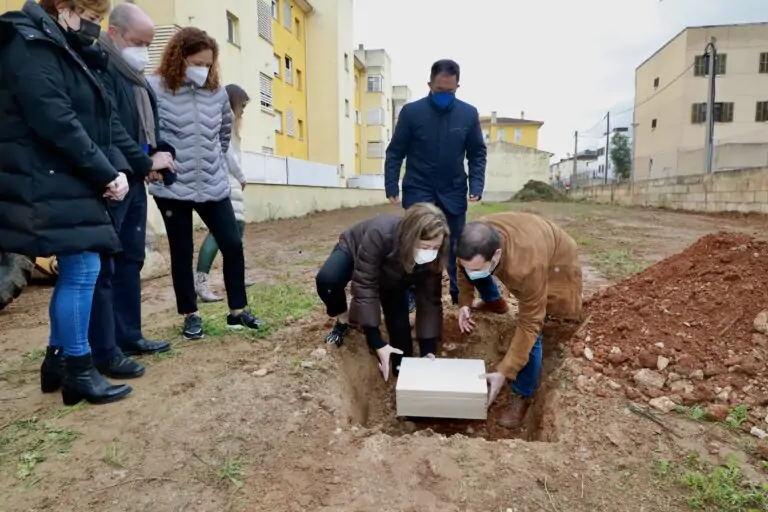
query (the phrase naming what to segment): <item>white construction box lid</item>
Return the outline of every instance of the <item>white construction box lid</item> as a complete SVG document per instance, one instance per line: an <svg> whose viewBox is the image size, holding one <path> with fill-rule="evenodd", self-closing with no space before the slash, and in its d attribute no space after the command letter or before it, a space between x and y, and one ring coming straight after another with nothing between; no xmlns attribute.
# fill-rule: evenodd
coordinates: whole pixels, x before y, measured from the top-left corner
<svg viewBox="0 0 768 512"><path fill-rule="evenodd" d="M487 384L482 375L486 373L485 362L479 359L423 358L403 358L400 367L396 388L397 397L442 398L473 399L480 398L485 401L487 394Z"/></svg>

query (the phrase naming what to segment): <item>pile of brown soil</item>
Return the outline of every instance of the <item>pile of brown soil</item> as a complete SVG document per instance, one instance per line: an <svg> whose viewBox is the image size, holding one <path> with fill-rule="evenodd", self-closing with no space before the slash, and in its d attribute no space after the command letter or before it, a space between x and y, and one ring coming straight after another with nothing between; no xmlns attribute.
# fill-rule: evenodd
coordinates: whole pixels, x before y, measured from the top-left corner
<svg viewBox="0 0 768 512"><path fill-rule="evenodd" d="M547 202L563 202L569 200L565 194L546 183L535 180L529 180L520 191L513 196L512 200L522 202L542 201Z"/></svg>
<svg viewBox="0 0 768 512"><path fill-rule="evenodd" d="M586 322L571 344L573 355L587 360L576 386L602 393L608 389L621 390L631 399L642 400L665 397L678 404L720 404L731 407L747 404L754 419L762 421L768 401L768 374L765 370L768 357L768 313L762 314L768 307L768 244L746 235L722 232L703 237L683 252L667 259L632 277L588 301L585 308ZM714 406L709 409L714 414L727 414L727 407Z"/></svg>

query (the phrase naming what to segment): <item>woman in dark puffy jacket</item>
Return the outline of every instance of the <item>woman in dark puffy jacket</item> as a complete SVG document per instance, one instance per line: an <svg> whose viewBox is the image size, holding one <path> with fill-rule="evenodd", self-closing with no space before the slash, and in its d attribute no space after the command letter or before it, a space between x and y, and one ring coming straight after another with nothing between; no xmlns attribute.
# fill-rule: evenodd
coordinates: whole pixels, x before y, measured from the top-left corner
<svg viewBox="0 0 768 512"><path fill-rule="evenodd" d="M414 286L416 302L416 333L419 340L419 356L434 357L437 343L442 331L442 277L449 255L449 228L444 214L435 205L418 202L407 210L404 216L383 215L358 223L342 233L338 243L316 277L317 292L326 306L328 315L337 319L325 342L341 345L353 322L360 325L364 330L369 347L376 352L384 379L388 381L390 364L398 375L400 358L413 356L413 346L409 316L409 287ZM380 330L382 311L389 336L389 344L384 342ZM345 288L351 282L352 304L348 312Z"/></svg>
<svg viewBox="0 0 768 512"><path fill-rule="evenodd" d="M116 170L130 167L112 142L112 113L109 99L97 78L88 68L87 62L100 29L99 24L111 5L108 0L41 0L39 4L27 1L22 11L11 11L0 16L0 126L0 251L23 254L31 257L57 255L59 275L50 304L50 336L48 350L41 371L41 386L44 393L61 389L65 405L73 405L84 399L92 403L106 403L121 399L133 390L129 386L109 384L94 368L88 341L89 322L94 288L100 268L100 253L118 252L120 244L106 204L106 198L121 200L128 190L126 176Z"/></svg>

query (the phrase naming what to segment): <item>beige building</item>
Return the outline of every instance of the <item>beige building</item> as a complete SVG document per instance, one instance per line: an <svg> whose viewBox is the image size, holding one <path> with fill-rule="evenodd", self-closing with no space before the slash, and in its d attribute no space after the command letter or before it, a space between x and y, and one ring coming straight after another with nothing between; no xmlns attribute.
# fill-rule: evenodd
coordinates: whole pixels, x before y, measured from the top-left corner
<svg viewBox="0 0 768 512"><path fill-rule="evenodd" d="M391 137L393 127L392 100L391 59L384 49L365 49L363 45L359 45L353 55L364 67L360 75L360 85L361 89L360 98L361 146L362 152L360 174L383 174L386 149Z"/></svg>
<svg viewBox="0 0 768 512"><path fill-rule="evenodd" d="M396 126L400 112L405 104L411 101L412 95L410 88L406 85L395 85L392 90L392 123L393 127Z"/></svg>
<svg viewBox="0 0 768 512"><path fill-rule="evenodd" d="M715 66L716 80L714 151L714 172L763 165L768 159L768 23L745 24L686 28L636 68L635 99L635 119L634 180L705 173L706 169L705 149L708 82L707 64L703 54L710 39L715 37L718 56Z"/></svg>
<svg viewBox="0 0 768 512"><path fill-rule="evenodd" d="M309 159L313 161L338 166L343 186L347 177L355 174L355 118L354 114L355 90L354 44L353 35L353 0L311 0L316 13L313 17L307 35L307 112Z"/></svg>
<svg viewBox="0 0 768 512"><path fill-rule="evenodd" d="M487 143L487 159L485 185L483 196L484 201L507 201L530 180L535 180L547 183L549 176L549 161L552 154L541 150L505 141L496 141Z"/></svg>

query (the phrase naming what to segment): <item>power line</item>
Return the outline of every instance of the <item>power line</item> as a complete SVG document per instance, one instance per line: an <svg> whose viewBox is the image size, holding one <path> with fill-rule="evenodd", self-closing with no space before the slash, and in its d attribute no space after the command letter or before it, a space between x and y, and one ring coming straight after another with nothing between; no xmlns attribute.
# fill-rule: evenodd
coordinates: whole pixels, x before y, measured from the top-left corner
<svg viewBox="0 0 768 512"><path fill-rule="evenodd" d="M673 79L653 94L641 102L634 106L622 111L612 114L615 116L619 116L633 111L649 102L664 91L673 84L684 76L688 71L694 67L696 63L694 62ZM583 132L588 132L592 130L603 123L605 116L588 130L583 130Z"/></svg>

